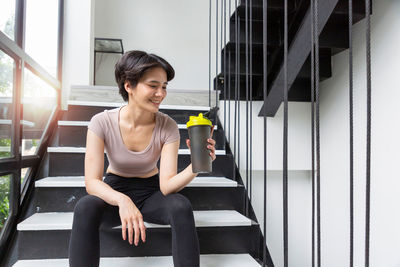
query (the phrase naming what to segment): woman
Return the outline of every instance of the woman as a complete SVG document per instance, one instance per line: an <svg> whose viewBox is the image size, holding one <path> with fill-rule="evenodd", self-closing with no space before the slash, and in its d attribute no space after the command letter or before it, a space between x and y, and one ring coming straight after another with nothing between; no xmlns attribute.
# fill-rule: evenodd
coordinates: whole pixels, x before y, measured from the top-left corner
<svg viewBox="0 0 400 267"><path fill-rule="evenodd" d="M171 225L172 233L172 250L174 266L185 267L199 266L199 245L191 205L188 199L177 192L184 188L197 174L192 172L192 164L177 174L177 162L180 137L176 122L167 115L158 111L160 104L167 94L166 85L174 76L174 70L169 63L160 57L140 51L130 51L125 53L115 66L115 76L122 98L129 103L119 108L104 111L93 116L88 127L85 161L85 182L88 195L80 199L75 207L69 250L69 261L71 267L87 267L98 266L100 254L99 230L100 226L109 223L108 227L122 224L122 239L138 247L139 239L146 242L146 231L144 221L154 223ZM213 128L207 146L210 151L210 157L215 160L215 142L212 138ZM109 163L104 181L102 181L104 166L104 149L106 150ZM155 165L161 156L160 169ZM186 139L186 144L190 149L190 140Z"/></svg>

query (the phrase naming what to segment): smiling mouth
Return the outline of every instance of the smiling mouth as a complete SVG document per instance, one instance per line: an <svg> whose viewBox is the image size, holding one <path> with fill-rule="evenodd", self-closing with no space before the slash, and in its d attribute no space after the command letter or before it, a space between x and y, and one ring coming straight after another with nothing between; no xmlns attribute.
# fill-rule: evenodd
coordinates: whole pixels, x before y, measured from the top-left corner
<svg viewBox="0 0 400 267"><path fill-rule="evenodd" d="M157 106L159 106L161 102L161 100L157 101L150 100L150 102Z"/></svg>

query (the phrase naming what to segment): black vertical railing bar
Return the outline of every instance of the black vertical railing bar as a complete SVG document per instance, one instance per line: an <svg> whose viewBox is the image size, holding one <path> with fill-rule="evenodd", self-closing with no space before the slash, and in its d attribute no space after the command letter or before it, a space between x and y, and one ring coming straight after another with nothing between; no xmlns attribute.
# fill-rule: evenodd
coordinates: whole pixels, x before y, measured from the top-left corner
<svg viewBox="0 0 400 267"><path fill-rule="evenodd" d="M237 120L238 118L237 127L237 136L238 134L237 141L237 158L238 162L237 165L238 173L240 173L240 129L241 131L240 122L241 121L240 114L241 107L240 104L241 96L240 75L241 71L240 62L240 44L238 47L237 57L238 61L238 71L237 75L238 79L238 92L237 96L238 100L238 107L237 112L238 110ZM238 22L238 35L239 43L241 43L241 33L240 29L241 25L241 20L240 15L239 13Z"/></svg>
<svg viewBox="0 0 400 267"><path fill-rule="evenodd" d="M267 196L267 117L265 116L263 117L264 139L264 178L264 183L263 187L264 191L263 208L263 232L264 236L263 243L263 267L267 266L266 265L266 257L267 259L266 251L266 247L267 233L266 229L267 215L267 208L266 204ZM263 0L263 104L266 105L267 97L267 43L268 39L267 30L267 0Z"/></svg>
<svg viewBox="0 0 400 267"><path fill-rule="evenodd" d="M218 59L221 60L221 77L223 84L223 88L225 88L225 73L223 68L222 70L222 65L223 57L222 53L223 45L223 39L224 41L223 34L224 34L223 29L223 21L224 15L223 17L224 11L224 0L221 0L220 17L220 40L220 48L219 50L221 54L221 57ZM219 106L219 99L218 90L216 90L216 102L218 102L218 105L215 106ZM217 122L217 113L215 116L215 122Z"/></svg>
<svg viewBox="0 0 400 267"><path fill-rule="evenodd" d="M212 0L209 0L209 107L211 107L211 86L212 88L211 81L211 39L212 33L211 35L212 21L212 4Z"/></svg>
<svg viewBox="0 0 400 267"><path fill-rule="evenodd" d="M228 57L228 98L229 102L228 111L228 127L229 133L227 134L229 143L232 150L232 148L230 143L231 125L231 77L230 73L231 67L231 52L229 48ZM231 11L231 0L229 0L229 4L228 11L229 21L230 23ZM231 31L231 24L229 23L229 31Z"/></svg>
<svg viewBox="0 0 400 267"><path fill-rule="evenodd" d="M224 63L223 77L224 79L224 123L223 128L226 134L226 87L227 83L226 78L226 56L226 0L223 0L224 9L224 41L223 43L225 48L223 57Z"/></svg>
<svg viewBox="0 0 400 267"><path fill-rule="evenodd" d="M316 210L317 216L317 254L317 266L320 267L321 265L321 220L320 215L321 217L320 184L320 133L319 120L320 122L319 113L319 26L318 21L319 17L318 14L319 4L319 0L315 0L314 13L314 24L315 22L314 31L315 53L315 78L316 100L316 150L317 172L317 186L316 190L317 198L317 212Z"/></svg>
<svg viewBox="0 0 400 267"><path fill-rule="evenodd" d="M370 253L370 201L371 179L370 173L371 165L371 32L370 11L371 5L370 0L366 0L365 4L366 8L366 51L367 87L367 129L366 152L366 198L365 231L365 266L369 267Z"/></svg>
<svg viewBox="0 0 400 267"><path fill-rule="evenodd" d="M233 162L234 176L234 180L236 180L236 155L237 157L236 148L236 143L237 135L236 137L237 117L237 99L238 79L238 48L239 44L238 33L238 14L237 9L238 5L237 0L235 0L235 41L236 39L235 48L235 96L235 100L234 125L234 129L233 133L234 137Z"/></svg>
<svg viewBox="0 0 400 267"><path fill-rule="evenodd" d="M348 4L349 10L349 118L350 140L350 241L350 254L349 263L350 267L353 267L354 251L354 176L353 153L354 155L353 148L354 148L353 143L353 53L352 36L353 14L353 1L349 0L349 6Z"/></svg>
<svg viewBox="0 0 400 267"><path fill-rule="evenodd" d="M288 19L287 0L284 0L284 112L283 151L283 233L284 255L284 266L287 267L288 265L288 76L288 72L287 68L288 63L287 59L288 51Z"/></svg>
<svg viewBox="0 0 400 267"><path fill-rule="evenodd" d="M315 36L314 22L315 24L314 12L315 0L310 0L311 20L311 39L310 37L311 45L311 154L312 160L311 164L312 164L311 168L312 170L311 174L312 180L312 224L311 229L312 227L311 248L311 255L312 267L315 267L315 127L314 123L315 119L314 117L315 111L315 98L314 100L315 92L315 57L314 44Z"/></svg>
<svg viewBox="0 0 400 267"><path fill-rule="evenodd" d="M218 85L219 81L218 62L220 58L219 57L219 37L218 39L219 26L218 24L219 18L218 14L219 10L219 6L218 4L219 0L215 0L216 4L216 44L216 64L215 75L216 79L215 88L215 98L217 108L218 106ZM216 117L215 118L215 123L217 122ZM217 113L215 113L215 117L216 115L217 117Z"/></svg>
<svg viewBox="0 0 400 267"><path fill-rule="evenodd" d="M249 69L248 46L249 37L248 36L249 32L248 31L248 0L246 0L245 3L246 4L245 9L245 57L246 87L245 85L246 93L246 185L245 190L246 192L245 197L246 209L245 207L246 215L247 217L248 215L248 210L249 210L247 198L248 198L249 178L248 170L249 148L248 136L249 132L249 107L248 103L249 99L248 94L249 76L248 78L249 73Z"/></svg>
<svg viewBox="0 0 400 267"><path fill-rule="evenodd" d="M228 54L228 91L228 98L229 102L228 109L228 129L229 131L227 135L228 137L228 141L231 148L232 149L230 142L231 124L231 75L230 71L231 57L231 51L229 51Z"/></svg>
<svg viewBox="0 0 400 267"><path fill-rule="evenodd" d="M250 56L249 63L249 78L250 98L250 130L249 128L250 134L250 142L249 147L250 145L249 161L249 165L250 175L249 180L250 178L249 191L249 201L251 206L252 200L252 99L253 90L252 87L252 58L253 60L252 48L252 0L249 0L249 5L250 11L249 18L250 22L249 35L249 52Z"/></svg>

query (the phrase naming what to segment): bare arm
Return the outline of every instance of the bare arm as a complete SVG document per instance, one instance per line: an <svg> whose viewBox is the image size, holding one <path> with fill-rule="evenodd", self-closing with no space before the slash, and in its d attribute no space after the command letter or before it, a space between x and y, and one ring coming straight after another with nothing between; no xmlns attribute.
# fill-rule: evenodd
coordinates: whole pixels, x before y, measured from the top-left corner
<svg viewBox="0 0 400 267"><path fill-rule="evenodd" d="M197 176L197 173L193 173L192 168L192 164L188 165L184 170L177 174L177 166L179 143L181 142L178 140L175 142L164 145L161 152L160 171L160 188L161 192L165 195L172 193L178 192L184 188L188 184ZM210 149L210 156L214 162L215 158L215 141L211 137L208 141L208 149ZM188 138L186 142L190 150L190 142ZM211 136L212 137L214 127L212 127Z"/></svg>
<svg viewBox="0 0 400 267"><path fill-rule="evenodd" d="M102 181L104 166L104 141L90 130L88 130L87 139L85 159L85 182L87 193L99 197L111 205L118 206L122 227L122 236L123 240L126 240L126 230L128 230L128 235L129 243L138 246L140 236L143 242L145 242L146 238L145 228L142 215L134 203L128 196L113 189L107 184Z"/></svg>
<svg viewBox="0 0 400 267"><path fill-rule="evenodd" d="M86 146L85 163L85 182L87 193L91 195L94 195L102 199L109 204L114 206L118 206L118 203L126 196L119 192L114 190L107 184L102 181L104 166L104 141L100 138L94 133L88 129Z"/></svg>
<svg viewBox="0 0 400 267"><path fill-rule="evenodd" d="M192 164L191 164L177 175L177 166L178 152L180 140L178 140L172 143L165 144L162 149L161 155L160 168L160 188L161 192L165 195L179 191L192 181L198 174L192 172Z"/></svg>

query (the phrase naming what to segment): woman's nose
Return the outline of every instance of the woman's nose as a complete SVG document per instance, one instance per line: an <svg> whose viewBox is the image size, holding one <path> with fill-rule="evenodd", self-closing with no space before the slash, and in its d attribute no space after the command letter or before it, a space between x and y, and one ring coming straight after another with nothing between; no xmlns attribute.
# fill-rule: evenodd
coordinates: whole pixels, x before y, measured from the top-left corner
<svg viewBox="0 0 400 267"><path fill-rule="evenodd" d="M162 89L158 89L156 92L156 95L159 96L164 96L166 94L165 90L161 88Z"/></svg>

